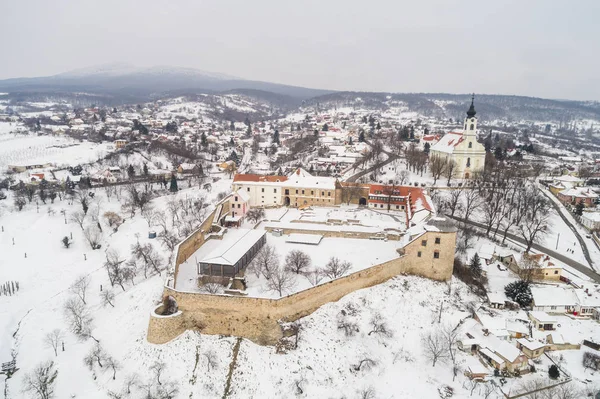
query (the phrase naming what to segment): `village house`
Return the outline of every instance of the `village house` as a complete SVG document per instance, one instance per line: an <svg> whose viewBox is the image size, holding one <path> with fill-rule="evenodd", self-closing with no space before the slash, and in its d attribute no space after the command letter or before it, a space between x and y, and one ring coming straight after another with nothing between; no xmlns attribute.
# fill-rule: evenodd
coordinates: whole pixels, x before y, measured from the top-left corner
<svg viewBox="0 0 600 399"><path fill-rule="evenodd" d="M600 212L585 212L581 215L580 220L581 224L591 231L599 231L600 229Z"/></svg>
<svg viewBox="0 0 600 399"><path fill-rule="evenodd" d="M187 175L195 175L200 173L200 169L198 165L190 163L183 163L179 165L177 169L177 173Z"/></svg>
<svg viewBox="0 0 600 399"><path fill-rule="evenodd" d="M553 317L542 311L532 311L527 314L530 319L534 328L541 331L548 331L556 329L557 320Z"/></svg>
<svg viewBox="0 0 600 399"><path fill-rule="evenodd" d="M234 225L239 227L243 219L247 212L250 208L248 204L250 199L250 196L247 191L242 190L244 189L239 189L231 194L229 197L230 204L231 214L225 217L225 222L226 226L230 226Z"/></svg>
<svg viewBox="0 0 600 399"><path fill-rule="evenodd" d="M568 205L576 205L580 203L583 203L585 207L594 207L598 202L599 195L590 187L573 187L561 191L557 193L557 197L563 204Z"/></svg>
<svg viewBox="0 0 600 399"><path fill-rule="evenodd" d="M559 286L540 286L534 285L530 287L533 299L532 308L535 311L542 311L548 313L562 314L567 313L571 313L575 311L578 304L578 300L572 288Z"/></svg>
<svg viewBox="0 0 600 399"><path fill-rule="evenodd" d="M516 341L517 342L516 347L520 350L530 359L534 359L539 357L545 352L546 345L540 342L531 340L525 338L521 338Z"/></svg>
<svg viewBox="0 0 600 399"><path fill-rule="evenodd" d="M471 105L464 121L464 126L462 132L451 132L442 137L438 142L431 146L430 151L430 157L435 156L456 162L456 176L460 178L469 179L473 174L484 169L486 152L484 146L477 141L477 121L473 97Z"/></svg>
<svg viewBox="0 0 600 399"><path fill-rule="evenodd" d="M470 351L477 354L485 363L500 371L505 369L510 372L516 372L521 373L529 370L528 358L515 346L508 342L497 337L490 332L482 328L476 321L472 326L466 325L467 329L466 334L467 339L462 339L458 341L459 348L465 351Z"/></svg>
<svg viewBox="0 0 600 399"><path fill-rule="evenodd" d="M127 144L127 140L122 139L121 139L114 140L114 144L116 149L120 149L126 146Z"/></svg>

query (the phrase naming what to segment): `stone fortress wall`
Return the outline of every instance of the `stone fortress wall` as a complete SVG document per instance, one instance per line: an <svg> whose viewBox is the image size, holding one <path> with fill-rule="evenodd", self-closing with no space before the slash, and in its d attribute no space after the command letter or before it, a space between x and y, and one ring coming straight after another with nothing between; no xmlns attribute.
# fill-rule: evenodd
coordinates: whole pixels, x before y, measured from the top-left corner
<svg viewBox="0 0 600 399"><path fill-rule="evenodd" d="M165 343L175 338L188 329L197 329L207 334L217 334L244 337L260 344L274 344L283 336L279 321L291 322L308 315L327 303L337 301L351 292L376 285L402 274L416 275L440 281L447 281L452 277L456 235L454 228L447 231L428 231L415 238L400 251L398 258L351 274L347 276L277 299L252 298L248 297L184 292L175 289L176 285L169 281L164 289L164 296L170 295L176 299L180 312L172 316L161 316L151 311L147 338L149 342L157 344ZM214 211L198 230L179 245L175 262L175 269L200 247L205 241L205 237L215 217ZM438 257L433 256L438 251Z"/></svg>

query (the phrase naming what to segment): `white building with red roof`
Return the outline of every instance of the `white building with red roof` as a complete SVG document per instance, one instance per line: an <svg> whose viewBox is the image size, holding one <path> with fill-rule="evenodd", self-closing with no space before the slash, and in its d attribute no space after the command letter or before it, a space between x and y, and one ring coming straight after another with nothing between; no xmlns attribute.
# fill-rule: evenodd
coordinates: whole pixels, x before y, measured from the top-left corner
<svg viewBox="0 0 600 399"><path fill-rule="evenodd" d="M456 178L470 178L474 172L483 170L485 163L485 158L486 152L484 146L477 141L477 123L476 112L474 108L474 98L472 102L465 119L463 131L459 132L451 132L442 137L439 141L431 146L430 151L430 157L434 156L438 156L445 159L452 159L456 164Z"/></svg>

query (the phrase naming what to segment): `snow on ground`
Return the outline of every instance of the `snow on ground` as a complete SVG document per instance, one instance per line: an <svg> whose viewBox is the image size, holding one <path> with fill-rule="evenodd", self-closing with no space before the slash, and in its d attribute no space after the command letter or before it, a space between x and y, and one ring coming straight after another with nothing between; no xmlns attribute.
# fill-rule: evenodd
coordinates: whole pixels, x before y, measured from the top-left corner
<svg viewBox="0 0 600 399"><path fill-rule="evenodd" d="M10 130L0 121L0 173L5 172L8 165L35 164L52 163L59 167L62 166L67 166L94 161L106 155L113 144L105 143L98 144L85 141L79 142L68 137L54 136L39 136L32 134L25 135L19 134L20 135L5 134Z"/></svg>
<svg viewBox="0 0 600 399"><path fill-rule="evenodd" d="M148 224L139 213L134 217L121 211L121 206L113 195L109 201L103 194L103 190L95 190L96 195L90 207L86 225L93 224L90 214L96 205L101 205L100 215L110 210L121 214L126 220L115 233L101 221L104 231L101 250L91 250L79 226L69 220L71 214L82 208L76 201L71 206L65 201L56 200L54 204L40 205L38 214L35 204L29 204L19 213L3 200L0 221L3 230L0 234L0 283L17 280L21 287L15 296L0 296L0 362L11 361L11 351L16 351L17 372L8 382L9 398L25 398L29 396L22 392L24 375L42 361L55 360L59 373L56 386L56 397L106 398L108 389L119 392L127 374L138 373L143 384L154 378L148 367L156 361L164 361L168 366L163 381L176 381L182 397L221 397L234 340L188 333L166 345L150 345L146 340L149 313L161 299L165 275L144 279L140 271L134 285L126 284L124 291L116 287L112 289L115 294L114 308L101 304L100 291L111 289L104 267L106 249L116 249L124 260L129 258L130 246L136 242L152 244L162 257L165 264L169 255L157 241L148 239ZM86 297L87 307L93 316L93 336L99 339L104 350L120 363L114 382L110 371L96 367L94 372L89 370L82 360L93 346L93 340L82 342L69 332L63 316L63 304L72 295L68 289L78 276L89 276L91 281ZM64 332L65 352L60 349L57 357L43 342L45 335L58 327ZM210 203L218 193L230 185L232 181L223 179L215 184L214 191L207 193L196 188L182 190L177 196L205 195ZM210 349L215 350L217 361L210 373L206 372L206 359L201 355ZM165 210L171 194L152 200L155 208ZM61 238L73 234L73 243L69 249L62 247ZM65 224L61 209L67 211L67 223ZM141 389L134 387L134 395L141 395Z"/></svg>

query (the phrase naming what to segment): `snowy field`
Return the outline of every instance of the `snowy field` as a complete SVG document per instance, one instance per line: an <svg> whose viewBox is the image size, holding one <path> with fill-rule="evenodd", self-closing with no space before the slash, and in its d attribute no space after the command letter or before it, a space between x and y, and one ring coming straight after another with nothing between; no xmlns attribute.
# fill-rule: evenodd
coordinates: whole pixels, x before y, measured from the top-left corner
<svg viewBox="0 0 600 399"><path fill-rule="evenodd" d="M9 133L17 128L14 123L0 122L0 173L4 173L9 165L53 163L58 167L74 165L94 161L106 155L113 144L105 143L98 144L85 141L79 142L68 137L52 136L39 136L32 134L25 135L21 134L15 135Z"/></svg>

